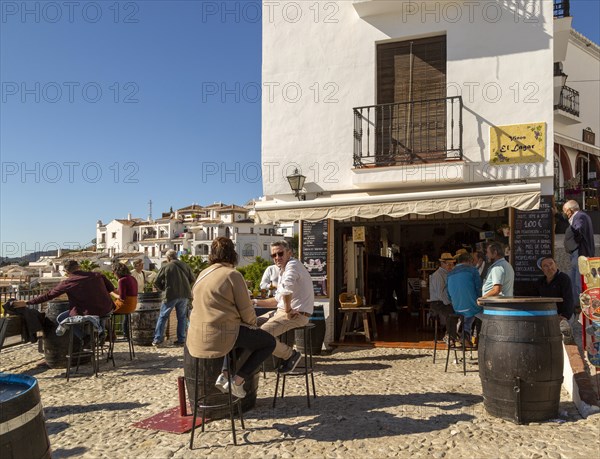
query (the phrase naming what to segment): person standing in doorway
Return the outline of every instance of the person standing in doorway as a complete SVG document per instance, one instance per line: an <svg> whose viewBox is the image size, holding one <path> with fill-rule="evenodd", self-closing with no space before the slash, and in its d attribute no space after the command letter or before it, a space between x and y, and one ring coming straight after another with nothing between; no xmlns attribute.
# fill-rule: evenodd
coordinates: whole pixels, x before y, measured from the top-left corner
<svg viewBox="0 0 600 459"><path fill-rule="evenodd" d="M167 262L160 270L157 276L154 284L157 289L163 291L163 302L161 306L160 313L155 330L155 334L152 346L158 346L163 343L166 323L171 312L175 307L177 316L177 340L174 344L181 347L185 344L186 332L186 325L188 306L188 302L192 298L191 287L195 280L194 274L189 266L177 259L177 254L175 250L169 250L166 254Z"/></svg>
<svg viewBox="0 0 600 459"><path fill-rule="evenodd" d="M482 282L485 278L487 274L489 268L489 264L486 260L486 257L483 251L475 251L473 254L473 263L479 274Z"/></svg>

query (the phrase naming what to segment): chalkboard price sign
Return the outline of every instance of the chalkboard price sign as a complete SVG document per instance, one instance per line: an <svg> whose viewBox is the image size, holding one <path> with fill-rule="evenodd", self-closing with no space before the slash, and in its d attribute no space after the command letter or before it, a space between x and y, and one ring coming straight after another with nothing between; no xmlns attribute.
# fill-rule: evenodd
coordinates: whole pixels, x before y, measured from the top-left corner
<svg viewBox="0 0 600 459"><path fill-rule="evenodd" d="M313 282L314 292L316 296L327 296L327 271L328 265L327 255L328 237L328 224L327 220L316 222L310 222L302 221L301 236L302 234L302 242L301 261L308 270Z"/></svg>
<svg viewBox="0 0 600 459"><path fill-rule="evenodd" d="M543 275L537 266L537 261L540 257L552 255L554 233L553 228L553 215L552 211L553 201L552 196L542 196L539 210L526 211L514 210L514 225L512 233L513 257L513 265L515 272L514 296L538 296L534 283Z"/></svg>

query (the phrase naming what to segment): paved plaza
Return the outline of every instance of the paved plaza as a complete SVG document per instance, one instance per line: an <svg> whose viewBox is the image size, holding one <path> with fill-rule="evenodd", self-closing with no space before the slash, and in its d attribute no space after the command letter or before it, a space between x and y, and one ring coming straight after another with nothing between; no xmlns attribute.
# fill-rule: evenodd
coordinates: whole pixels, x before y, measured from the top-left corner
<svg viewBox="0 0 600 459"><path fill-rule="evenodd" d="M99 378L90 377L87 366L67 384L62 369L48 369L35 345L24 345L2 350L0 369L7 372L28 374L38 379L54 458L78 457L95 458L181 458L185 457L288 458L292 457L359 458L401 457L434 458L597 458L600 451L600 414L583 420L563 389L559 419L522 426L490 416L485 412L476 361L468 363L466 377L462 373L462 366L451 363L448 373L444 373L445 350L436 364L432 364L432 351L383 348L339 348L330 355L315 357L317 396L311 409L307 408L302 378L289 378L284 399L271 408L275 377L272 372L261 380L256 407L245 415L246 431L238 430L238 447L233 447L228 419L209 423L205 434L197 434L193 453L188 448L189 436L134 428L132 424L178 405L177 378L183 375L183 349L174 347L159 348L137 347L135 361L129 361L125 342L116 344L116 369L103 361Z"/></svg>

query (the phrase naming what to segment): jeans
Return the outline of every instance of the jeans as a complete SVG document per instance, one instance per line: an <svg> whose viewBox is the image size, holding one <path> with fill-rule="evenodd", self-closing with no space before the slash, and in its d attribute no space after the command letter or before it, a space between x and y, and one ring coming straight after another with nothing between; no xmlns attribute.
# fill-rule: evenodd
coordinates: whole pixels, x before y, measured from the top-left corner
<svg viewBox="0 0 600 459"><path fill-rule="evenodd" d="M581 277L578 264L579 251L578 249L573 252L570 256L571 267L569 271L569 276L571 280L572 285L575 304L579 304L579 294L581 293L582 289Z"/></svg>
<svg viewBox="0 0 600 459"><path fill-rule="evenodd" d="M188 298L180 298L162 303L160 313L155 330L154 342L161 343L164 339L165 327L171 311L175 308L177 317L177 342L184 343L186 336L186 325L188 306Z"/></svg>
<svg viewBox="0 0 600 459"><path fill-rule="evenodd" d="M258 368L263 361L271 355L276 346L276 342L275 338L265 331L257 328L251 328L244 326L240 326L238 336L234 346L237 352L238 360L242 362L246 355L250 354L241 367L235 373L246 381ZM222 369L227 371L227 362L228 356L225 356ZM240 349L244 355L240 356Z"/></svg>

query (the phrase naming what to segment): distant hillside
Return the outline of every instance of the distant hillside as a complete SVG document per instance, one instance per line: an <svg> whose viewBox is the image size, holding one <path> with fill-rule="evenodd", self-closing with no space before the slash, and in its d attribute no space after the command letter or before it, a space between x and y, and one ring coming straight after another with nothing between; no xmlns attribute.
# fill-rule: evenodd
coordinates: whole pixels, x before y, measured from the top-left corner
<svg viewBox="0 0 600 459"><path fill-rule="evenodd" d="M57 256L57 250L50 250L46 251L33 252L25 256L21 257L4 257L0 259L0 266L3 266L11 264L19 264L25 262L33 262L37 261L40 257L47 256ZM70 251L68 250L63 250L63 256Z"/></svg>

